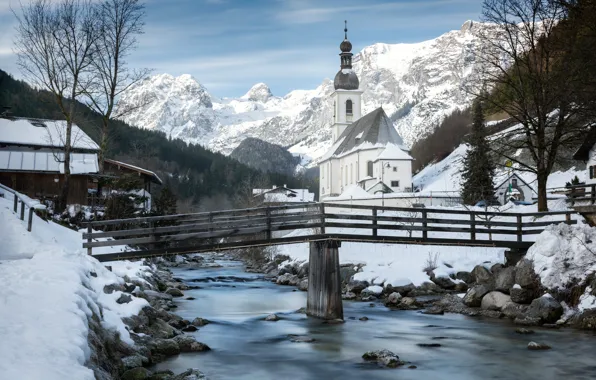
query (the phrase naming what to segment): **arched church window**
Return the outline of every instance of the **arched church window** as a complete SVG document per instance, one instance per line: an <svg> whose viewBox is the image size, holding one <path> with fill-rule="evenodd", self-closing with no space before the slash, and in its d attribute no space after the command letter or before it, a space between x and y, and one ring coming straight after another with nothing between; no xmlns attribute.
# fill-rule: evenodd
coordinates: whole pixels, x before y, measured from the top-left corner
<svg viewBox="0 0 596 380"><path fill-rule="evenodd" d="M373 177L373 163L372 161L368 161L367 164L367 176L372 177Z"/></svg>
<svg viewBox="0 0 596 380"><path fill-rule="evenodd" d="M353 113L353 104L352 100L348 99L346 102L346 115L352 115Z"/></svg>

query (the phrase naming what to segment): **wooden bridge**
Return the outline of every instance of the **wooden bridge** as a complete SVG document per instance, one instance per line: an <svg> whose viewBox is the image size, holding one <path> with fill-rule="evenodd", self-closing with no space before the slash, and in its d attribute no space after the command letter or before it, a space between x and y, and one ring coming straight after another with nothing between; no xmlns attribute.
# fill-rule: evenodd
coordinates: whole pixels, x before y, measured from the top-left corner
<svg viewBox="0 0 596 380"><path fill-rule="evenodd" d="M98 221L88 223L88 231L82 235L89 254L101 261L145 258L170 254L209 252L251 247L309 242L310 246L310 262L307 312L311 315L328 319L343 318L339 272L339 248L342 242L353 242L499 247L521 250L529 248L547 225L562 223L573 224L578 220L574 211L538 213L516 213L467 210L386 207L320 203L254 208L212 212ZM93 248L118 247L131 247L135 250L113 252L93 252Z"/></svg>

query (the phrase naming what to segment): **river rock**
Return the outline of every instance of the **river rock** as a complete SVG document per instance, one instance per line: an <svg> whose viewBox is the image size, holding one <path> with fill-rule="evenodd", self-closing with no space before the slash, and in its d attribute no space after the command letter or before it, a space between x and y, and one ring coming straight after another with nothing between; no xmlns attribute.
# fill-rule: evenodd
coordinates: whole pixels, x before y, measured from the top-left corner
<svg viewBox="0 0 596 380"><path fill-rule="evenodd" d="M150 348L153 355L173 356L181 353L179 344L173 339L154 339L152 343Z"/></svg>
<svg viewBox="0 0 596 380"><path fill-rule="evenodd" d="M180 318L173 318L167 323L171 326L177 329L182 329L190 324L191 323L187 320Z"/></svg>
<svg viewBox="0 0 596 380"><path fill-rule="evenodd" d="M557 301L549 295L544 295L544 296L534 299L530 305L527 311L527 317L532 318L538 318L544 323L555 323L562 315L564 311L562 305Z"/></svg>
<svg viewBox="0 0 596 380"><path fill-rule="evenodd" d="M442 307L438 306L433 306L431 307L426 309L421 312L422 314L431 315L442 315L444 314L444 310Z"/></svg>
<svg viewBox="0 0 596 380"><path fill-rule="evenodd" d="M507 304L511 302L511 298L510 296L497 291L493 291L486 294L482 299L481 304L481 308L484 310L492 310L501 311Z"/></svg>
<svg viewBox="0 0 596 380"><path fill-rule="evenodd" d="M515 268L516 268L515 275L515 283L520 285L522 288L526 288L535 289L540 287L540 281L534 270L532 261L527 259L523 259L518 262Z"/></svg>
<svg viewBox="0 0 596 380"><path fill-rule="evenodd" d="M400 305L411 307L415 307L419 306L419 304L414 297L402 297L400 301Z"/></svg>
<svg viewBox="0 0 596 380"><path fill-rule="evenodd" d="M115 301L119 304L126 304L131 302L132 300L132 298L130 294L122 293L118 299Z"/></svg>
<svg viewBox="0 0 596 380"><path fill-rule="evenodd" d="M362 317L360 317L359 320L362 321L368 321L369 319L368 317L364 316Z"/></svg>
<svg viewBox="0 0 596 380"><path fill-rule="evenodd" d="M297 276L300 278L307 278L309 274L309 264L307 261L299 266L297 273Z"/></svg>
<svg viewBox="0 0 596 380"><path fill-rule="evenodd" d="M458 282L453 290L458 293L464 293L468 291L469 290L469 286L464 282Z"/></svg>
<svg viewBox="0 0 596 380"><path fill-rule="evenodd" d="M178 344L180 352L198 352L209 351L210 347L203 343L199 342L192 336L183 334L176 336L173 340Z"/></svg>
<svg viewBox="0 0 596 380"><path fill-rule="evenodd" d="M192 325L197 326L199 327L204 326L210 323L210 321L199 317L197 317L192 321Z"/></svg>
<svg viewBox="0 0 596 380"><path fill-rule="evenodd" d="M495 263L497 264L492 265L490 269L491 273L495 274L495 275L499 273L501 270L505 268L505 266L504 265L500 263Z"/></svg>
<svg viewBox="0 0 596 380"><path fill-rule="evenodd" d="M482 284L488 286L492 290L494 286L494 277L492 273L488 269L482 265L476 265L472 271L472 274L477 284Z"/></svg>
<svg viewBox="0 0 596 380"><path fill-rule="evenodd" d="M365 361L370 361L375 362L382 366L390 368L396 368L405 364L405 362L401 361L398 356L389 350L384 349L382 350L366 352L362 357Z"/></svg>
<svg viewBox="0 0 596 380"><path fill-rule="evenodd" d="M585 330L596 330L596 309L590 309L583 312L574 319L573 326L579 328Z"/></svg>
<svg viewBox="0 0 596 380"><path fill-rule="evenodd" d="M289 335L290 340L291 342L300 343L310 343L315 342L315 339L311 337L302 335Z"/></svg>
<svg viewBox="0 0 596 380"><path fill-rule="evenodd" d="M196 369L188 369L188 370L171 378L171 380L203 380L207 379L207 378L203 373Z"/></svg>
<svg viewBox="0 0 596 380"><path fill-rule="evenodd" d="M475 278L474 277L470 272L464 271L459 271L455 274L455 278L459 280L463 281L467 284L471 284L475 282Z"/></svg>
<svg viewBox="0 0 596 380"><path fill-rule="evenodd" d="M198 328L195 326L191 324L187 326L186 326L180 330L184 331L182 332L194 332L198 331Z"/></svg>
<svg viewBox="0 0 596 380"><path fill-rule="evenodd" d="M406 296L413 290L416 288L414 284L410 283L405 285L394 286L390 284L386 284L384 292L387 294L390 294L394 292L396 292L400 294L405 297Z"/></svg>
<svg viewBox="0 0 596 380"><path fill-rule="evenodd" d="M444 289L451 290L455 288L456 287L456 283L450 278L446 276L442 276L438 277L433 276L432 278L431 276L431 281L440 287Z"/></svg>
<svg viewBox="0 0 596 380"><path fill-rule="evenodd" d="M141 367L137 367L137 368L130 369L126 371L121 375L121 379L124 380L144 380L149 378L152 374L150 371L145 368Z"/></svg>
<svg viewBox="0 0 596 380"><path fill-rule="evenodd" d="M535 297L536 293L535 289L528 289L522 288L518 285L516 286L514 285L509 291L512 301L521 304L530 304Z"/></svg>
<svg viewBox="0 0 596 380"><path fill-rule="evenodd" d="M299 284L300 280L296 275L288 273L285 273L287 274L282 275L277 278L276 283L279 285L288 285L295 286Z"/></svg>
<svg viewBox="0 0 596 380"><path fill-rule="evenodd" d="M342 299L345 300L353 300L357 297L355 293L349 292L345 292L347 293L342 294Z"/></svg>
<svg viewBox="0 0 596 380"><path fill-rule="evenodd" d="M279 317L275 314L272 314L268 315L265 319L265 321L278 321L279 319Z"/></svg>
<svg viewBox="0 0 596 380"><path fill-rule="evenodd" d="M524 317L519 317L514 319L514 323L519 325L526 326L537 326L540 324L541 320L540 318L531 318L526 316Z"/></svg>
<svg viewBox="0 0 596 380"><path fill-rule="evenodd" d="M175 288L170 288L166 289L165 293L170 295L173 297L182 297L184 296L183 292L179 289Z"/></svg>
<svg viewBox="0 0 596 380"><path fill-rule="evenodd" d="M495 290L499 291L506 294L509 294L510 290L515 284L515 267L502 268L502 269L498 271L495 277Z"/></svg>
<svg viewBox="0 0 596 380"><path fill-rule="evenodd" d="M523 328L517 328L515 331L516 333L524 335L533 334L534 332L534 330Z"/></svg>
<svg viewBox="0 0 596 380"><path fill-rule="evenodd" d="M483 298L486 294L490 292L490 288L483 284L479 285L476 285L469 289L465 296L463 298L463 302L466 306L473 307L480 307Z"/></svg>
<svg viewBox="0 0 596 380"><path fill-rule="evenodd" d="M157 371L155 372L150 376L148 380L173 380L174 376L175 375L173 371L169 370L160 370L162 371Z"/></svg>
<svg viewBox="0 0 596 380"><path fill-rule="evenodd" d="M150 302L152 300L150 299L155 299L172 300L172 296L168 294L159 292L153 290L147 289L149 290L144 290L142 293L146 295L149 299Z"/></svg>
<svg viewBox="0 0 596 380"><path fill-rule="evenodd" d="M299 283L298 288L302 291L308 291L308 279L304 279Z"/></svg>
<svg viewBox="0 0 596 380"><path fill-rule="evenodd" d="M136 354L134 355L126 356L121 359L122 364L125 369L132 369L137 367L141 367L145 364L148 364L149 360L148 361L147 357L140 355Z"/></svg>
<svg viewBox="0 0 596 380"><path fill-rule="evenodd" d="M530 350L547 350L552 348L549 345L541 343L533 342L533 341L528 343L527 348Z"/></svg>
<svg viewBox="0 0 596 380"><path fill-rule="evenodd" d="M350 280L346 287L347 291L347 292L351 292L357 294L359 294L370 285L367 281L351 280Z"/></svg>
<svg viewBox="0 0 596 380"><path fill-rule="evenodd" d="M512 319L520 318L524 317L527 311L528 307L528 305L517 304L518 303L512 302L508 302L501 310L505 317Z"/></svg>
<svg viewBox="0 0 596 380"><path fill-rule="evenodd" d="M342 284L348 284L350 280L357 272L354 265L352 264L345 264L340 266L340 280Z"/></svg>
<svg viewBox="0 0 596 380"><path fill-rule="evenodd" d="M401 294L397 292L392 292L387 298L385 304L390 306L394 306L401 302L402 297Z"/></svg>

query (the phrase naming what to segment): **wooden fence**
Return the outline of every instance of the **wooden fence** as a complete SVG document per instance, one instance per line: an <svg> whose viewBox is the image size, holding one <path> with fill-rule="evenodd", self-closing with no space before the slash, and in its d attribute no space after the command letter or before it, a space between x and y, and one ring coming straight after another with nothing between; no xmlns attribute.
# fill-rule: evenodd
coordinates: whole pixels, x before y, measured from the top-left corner
<svg viewBox="0 0 596 380"><path fill-rule="evenodd" d="M40 203L39 201L31 199L27 196L16 191L4 185L0 184L0 188L3 192L13 194L13 210L15 214L19 215L20 219L23 220L25 219L25 212L26 206L28 209L28 220L27 229L30 233L32 230L33 216L35 209L41 210L45 210L46 206ZM20 213L19 210L19 204L20 206Z"/></svg>
<svg viewBox="0 0 596 380"><path fill-rule="evenodd" d="M135 250L126 252L96 252L96 257L102 261L158 256L166 254L214 251L246 247L265 246L332 239L342 241L382 243L451 245L466 246L488 246L527 249L536 238L531 236L541 233L546 226L562 222L572 224L578 222L572 218L573 211L538 213L515 213L463 210L385 207L320 203L266 207L202 213L172 215L89 222L84 237L83 247L93 254L93 248L125 246Z"/></svg>

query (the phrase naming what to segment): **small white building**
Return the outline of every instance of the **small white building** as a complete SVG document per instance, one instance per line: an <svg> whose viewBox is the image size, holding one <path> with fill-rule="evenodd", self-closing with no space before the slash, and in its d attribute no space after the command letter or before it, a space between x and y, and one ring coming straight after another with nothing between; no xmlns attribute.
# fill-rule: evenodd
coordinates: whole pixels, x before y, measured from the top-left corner
<svg viewBox="0 0 596 380"><path fill-rule="evenodd" d="M574 154L573 159L585 162L587 172L585 184L596 184L596 125L593 125L589 130L585 137L584 141L576 153Z"/></svg>
<svg viewBox="0 0 596 380"><path fill-rule="evenodd" d="M369 193L380 192L410 192L412 188L412 158L408 153L401 138L389 118L381 107L361 117L361 97L363 92L359 88L359 80L352 68L352 46L347 37L347 27L345 38L340 45L340 56L341 66L333 81L335 90L332 95L334 102L334 112L332 129L333 143L330 149L322 158L319 164L320 174L320 199L340 195L349 185L358 184Z"/></svg>
<svg viewBox="0 0 596 380"><path fill-rule="evenodd" d="M495 195L497 199L501 204L505 204L512 199L519 201L531 202L537 194L533 186L524 181L520 176L515 173L514 172L498 185L495 188Z"/></svg>
<svg viewBox="0 0 596 380"><path fill-rule="evenodd" d="M272 204L302 203L314 202L315 194L308 191L308 189L292 189L288 188L285 186L274 186L270 189L253 189L253 196L256 198L261 198L263 203Z"/></svg>

